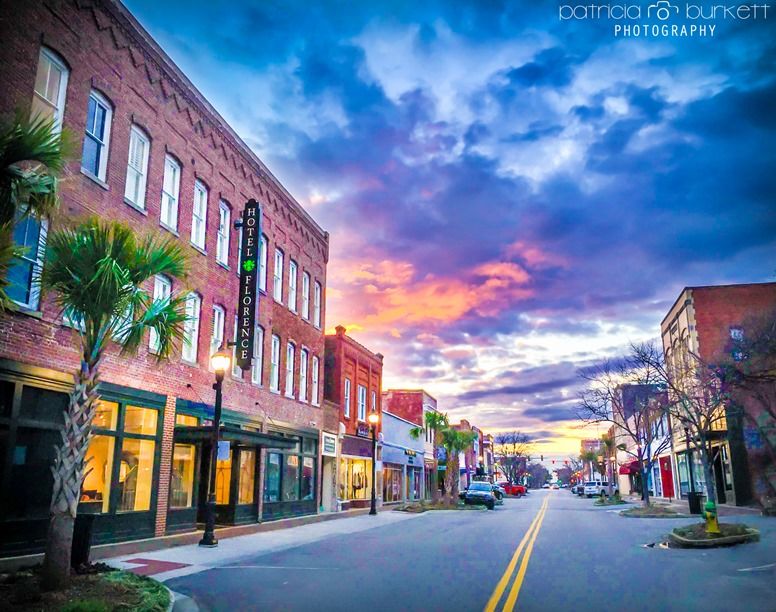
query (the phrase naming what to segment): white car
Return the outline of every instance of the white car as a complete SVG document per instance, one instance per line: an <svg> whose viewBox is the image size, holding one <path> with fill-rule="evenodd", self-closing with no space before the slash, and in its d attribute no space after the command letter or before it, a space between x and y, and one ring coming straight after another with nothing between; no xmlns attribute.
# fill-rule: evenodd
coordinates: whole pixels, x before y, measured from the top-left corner
<svg viewBox="0 0 776 612"><path fill-rule="evenodd" d="M583 492L588 498L608 494L608 490L609 482L593 481L589 481L585 482ZM612 489L612 494L618 493L616 484L613 484Z"/></svg>

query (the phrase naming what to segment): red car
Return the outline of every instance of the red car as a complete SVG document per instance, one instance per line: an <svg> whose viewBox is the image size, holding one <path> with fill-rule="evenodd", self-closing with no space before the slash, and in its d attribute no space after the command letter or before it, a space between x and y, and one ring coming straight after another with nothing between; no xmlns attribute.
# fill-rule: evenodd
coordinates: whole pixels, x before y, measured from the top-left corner
<svg viewBox="0 0 776 612"><path fill-rule="evenodd" d="M526 494L526 487L522 485L516 484L512 484L506 481L503 481L496 483L503 488L507 495L512 496L519 497Z"/></svg>

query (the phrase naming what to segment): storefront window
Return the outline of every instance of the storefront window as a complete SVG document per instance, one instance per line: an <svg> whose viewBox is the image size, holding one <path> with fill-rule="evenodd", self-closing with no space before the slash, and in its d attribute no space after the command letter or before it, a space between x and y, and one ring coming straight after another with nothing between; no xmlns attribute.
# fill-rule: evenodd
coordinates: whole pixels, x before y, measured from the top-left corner
<svg viewBox="0 0 776 612"><path fill-rule="evenodd" d="M89 472L83 481L81 495L81 503L86 504L90 512L108 512L113 464L115 437L102 435L95 435L92 439L86 454L86 458Z"/></svg>
<svg viewBox="0 0 776 612"><path fill-rule="evenodd" d="M231 469L232 463L232 452L230 449L228 459L221 459L217 460L216 469L216 504L223 505L229 504L230 500Z"/></svg>
<svg viewBox="0 0 776 612"><path fill-rule="evenodd" d="M311 457L303 457L301 489L301 499L305 500L309 500L313 499L315 490L314 481L315 459Z"/></svg>
<svg viewBox="0 0 776 612"><path fill-rule="evenodd" d="M146 511L150 509L153 474L155 442L151 440L126 439L123 440L118 477L120 492L118 511Z"/></svg>
<svg viewBox="0 0 776 612"><path fill-rule="evenodd" d="M126 406L124 420L124 432L131 433L149 435L155 435L157 427L157 421L158 411L153 409L145 408L134 406Z"/></svg>
<svg viewBox="0 0 776 612"><path fill-rule="evenodd" d="M97 405L93 422L93 427L101 429L111 430L115 430L117 425L118 409L118 404L114 402L111 402L100 400Z"/></svg>
<svg viewBox="0 0 776 612"><path fill-rule="evenodd" d="M196 454L196 449L195 445L187 444L175 444L173 452L170 498L170 506L173 508L184 508L192 506L193 498L193 491L194 473Z"/></svg>
<svg viewBox="0 0 776 612"><path fill-rule="evenodd" d="M264 497L265 502L278 502L280 498L280 477L281 455L277 453L267 453L266 479Z"/></svg>
<svg viewBox="0 0 776 612"><path fill-rule="evenodd" d="M62 393L44 389L28 386L24 386L22 393L22 402L20 408L20 417L22 418L43 421L62 423L63 419L63 412L68 408L68 396ZM7 406L10 413L10 401ZM9 385L13 390L13 384ZM0 414L2 409L0 406Z"/></svg>
<svg viewBox="0 0 776 612"><path fill-rule="evenodd" d="M402 468L398 465L383 463L383 501L386 503L401 501L402 497L401 493L402 483Z"/></svg>
<svg viewBox="0 0 776 612"><path fill-rule="evenodd" d="M371 493L371 460L353 459L342 458L340 465L340 499L347 500L357 499L361 500L368 499Z"/></svg>
<svg viewBox="0 0 776 612"><path fill-rule="evenodd" d="M240 454L240 467L238 497L238 504L251 504L254 500L256 451L252 449L241 449Z"/></svg>
<svg viewBox="0 0 776 612"><path fill-rule="evenodd" d="M61 436L58 430L20 427L16 431L16 437L11 457L9 489L12 494L6 497L7 516L15 518L47 518L49 514L53 481L51 468L55 455L55 446L61 443ZM5 450L5 445L0 443L0 451ZM0 437L5 433L0 430Z"/></svg>
<svg viewBox="0 0 776 612"><path fill-rule="evenodd" d="M197 417L183 414L176 414L176 420L175 422L176 426L180 426L195 427L199 425L199 420Z"/></svg>
<svg viewBox="0 0 776 612"><path fill-rule="evenodd" d="M285 455L285 463L283 472L282 487L282 501L295 501L299 499L299 457L295 455Z"/></svg>

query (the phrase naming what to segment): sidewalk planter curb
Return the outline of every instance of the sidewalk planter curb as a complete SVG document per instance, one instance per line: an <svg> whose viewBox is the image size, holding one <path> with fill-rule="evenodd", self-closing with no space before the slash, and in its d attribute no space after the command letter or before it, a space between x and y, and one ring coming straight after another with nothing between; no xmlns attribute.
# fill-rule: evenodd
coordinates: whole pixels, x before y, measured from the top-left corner
<svg viewBox="0 0 776 612"><path fill-rule="evenodd" d="M677 534L672 530L669 536L672 542L678 546L684 548L709 548L735 545L750 542L755 542L760 540L760 534L759 530L752 528L747 528L747 534L734 535L717 538L703 539L692 539L686 538Z"/></svg>

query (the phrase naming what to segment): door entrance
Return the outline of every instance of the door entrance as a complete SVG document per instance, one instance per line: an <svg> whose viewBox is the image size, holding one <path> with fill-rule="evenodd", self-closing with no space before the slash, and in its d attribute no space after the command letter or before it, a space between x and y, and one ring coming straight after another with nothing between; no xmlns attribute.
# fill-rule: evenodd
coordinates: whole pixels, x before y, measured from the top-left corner
<svg viewBox="0 0 776 612"><path fill-rule="evenodd" d="M721 447L717 447L716 452L714 457L713 468L717 498L718 503L722 503L723 504L727 502L726 489L724 480L723 471Z"/></svg>

